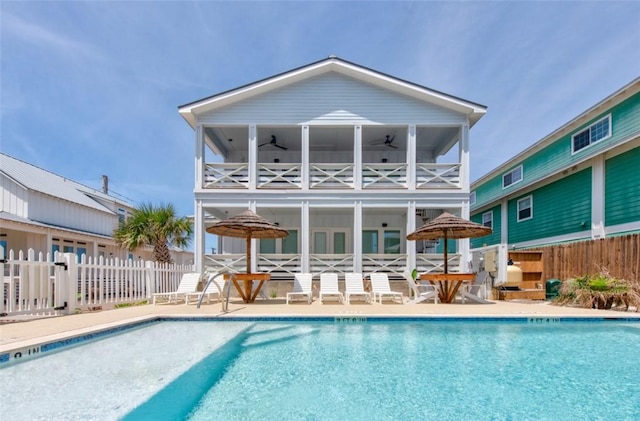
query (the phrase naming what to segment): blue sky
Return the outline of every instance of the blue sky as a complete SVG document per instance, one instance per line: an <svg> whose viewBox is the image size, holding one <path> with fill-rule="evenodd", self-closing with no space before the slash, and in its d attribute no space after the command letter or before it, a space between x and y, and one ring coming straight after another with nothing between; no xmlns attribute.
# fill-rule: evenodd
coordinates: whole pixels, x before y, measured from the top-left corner
<svg viewBox="0 0 640 421"><path fill-rule="evenodd" d="M471 131L472 181L518 153L640 75L640 1L572 2L360 2L221 2L67 1L17 2L1 0L1 69L0 78L1 111L0 150L10 155L95 188L101 188L101 175L109 175L111 189L134 202L174 203L181 215L193 214L193 131L177 112L178 106L334 55L364 66L487 106L488 113Z"/></svg>

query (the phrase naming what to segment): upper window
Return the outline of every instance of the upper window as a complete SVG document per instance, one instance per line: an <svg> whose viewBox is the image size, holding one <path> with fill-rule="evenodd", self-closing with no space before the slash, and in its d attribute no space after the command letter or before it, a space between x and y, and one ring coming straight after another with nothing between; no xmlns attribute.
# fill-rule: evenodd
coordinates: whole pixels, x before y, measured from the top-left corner
<svg viewBox="0 0 640 421"><path fill-rule="evenodd" d="M470 205L474 205L476 202L476 192L474 191L470 193L469 198Z"/></svg>
<svg viewBox="0 0 640 421"><path fill-rule="evenodd" d="M482 214L482 225L489 228L493 229L493 211L489 211Z"/></svg>
<svg viewBox="0 0 640 421"><path fill-rule="evenodd" d="M519 166L514 169L508 173L503 175L503 188L509 187L510 186L522 180L523 173L523 169L522 166Z"/></svg>
<svg viewBox="0 0 640 421"><path fill-rule="evenodd" d="M596 142L611 136L611 115L608 115L586 128L572 136L572 153L575 153L587 147Z"/></svg>
<svg viewBox="0 0 640 421"><path fill-rule="evenodd" d="M532 196L528 196L518 200L517 203L517 214L518 212L517 221L519 222L530 219L533 217L532 209L533 210Z"/></svg>

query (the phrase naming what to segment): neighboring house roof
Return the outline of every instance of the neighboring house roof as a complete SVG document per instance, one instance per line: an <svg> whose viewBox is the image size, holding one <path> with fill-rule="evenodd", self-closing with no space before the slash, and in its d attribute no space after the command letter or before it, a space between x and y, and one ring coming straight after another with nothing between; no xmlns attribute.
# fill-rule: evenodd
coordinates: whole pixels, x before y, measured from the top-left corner
<svg viewBox="0 0 640 421"><path fill-rule="evenodd" d="M595 105L560 127L531 146L471 183L470 189L472 190L487 181L512 169L527 158L556 141L563 136L584 124L605 110L610 108L614 105L621 102L639 92L640 92L640 76L631 82L612 94L605 98Z"/></svg>
<svg viewBox="0 0 640 421"><path fill-rule="evenodd" d="M69 179L58 175L0 152L0 172L4 174L26 189L34 191L84 206L108 213L115 214L115 212L98 202L97 199L120 204L131 208L132 206L121 200L97 190L91 188Z"/></svg>
<svg viewBox="0 0 640 421"><path fill-rule="evenodd" d="M432 103L453 111L467 115L472 127L486 112L486 106L459 98L361 66L331 55L325 59L258 81L177 107L180 113L194 129L197 115L257 95L295 83L308 78L330 72L337 72L374 85L427 102Z"/></svg>
<svg viewBox="0 0 640 421"><path fill-rule="evenodd" d="M71 232L79 234L95 236L100 237L107 239L111 238L110 236L98 233L78 230L45 223L22 217L9 213L5 211L0 211L0 220L2 220L34 226L45 228L57 229L63 231L67 232Z"/></svg>

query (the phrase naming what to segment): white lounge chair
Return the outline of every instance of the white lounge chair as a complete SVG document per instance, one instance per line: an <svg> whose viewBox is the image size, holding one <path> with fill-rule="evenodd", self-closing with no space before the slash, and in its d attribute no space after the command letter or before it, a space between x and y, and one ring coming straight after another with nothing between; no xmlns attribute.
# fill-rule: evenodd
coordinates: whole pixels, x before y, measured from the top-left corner
<svg viewBox="0 0 640 421"><path fill-rule="evenodd" d="M339 291L338 282L338 275L335 273L321 273L320 276L320 281L319 300L322 305L324 297L329 296L337 297L340 303L344 303L344 297L343 293Z"/></svg>
<svg viewBox="0 0 640 421"><path fill-rule="evenodd" d="M387 273L378 272L376 273L371 273L369 277L371 281L371 286L373 297L374 303L377 297L381 305L383 297L387 296L394 300L398 299L400 304L404 303L403 302L403 295L401 292L393 291L391 290L389 280Z"/></svg>
<svg viewBox="0 0 640 421"><path fill-rule="evenodd" d="M224 281L222 281L221 277L217 278L213 278L218 274L213 273L206 277L205 284L206 290L195 292L185 293L185 304L188 305L191 299L195 299L194 301L196 304L202 295L204 301L205 299L208 305L211 301L212 296L217 296L219 302L222 298L222 291L224 291ZM210 278L211 280L210 284L209 282Z"/></svg>
<svg viewBox="0 0 640 421"><path fill-rule="evenodd" d="M461 298L463 305L467 299L476 303L487 304L491 302L486 300L480 294L484 295L484 286L483 282L486 282L486 277L488 274L482 279L479 283L477 278L473 284L465 284L459 289L458 294Z"/></svg>
<svg viewBox="0 0 640 421"><path fill-rule="evenodd" d="M350 304L351 298L353 296L363 297L367 303L371 303L371 294L364 290L364 286L363 277L361 273L345 273L345 292L346 304Z"/></svg>
<svg viewBox="0 0 640 421"><path fill-rule="evenodd" d="M169 303L175 302L176 304L181 299L186 301L186 294L197 292L198 284L201 278L200 273L184 273L175 292L156 293L153 294L153 304L155 305L159 299L165 299Z"/></svg>
<svg viewBox="0 0 640 421"><path fill-rule="evenodd" d="M438 291L436 287L432 285L424 284L417 284L409 271L404 271L403 275L413 293L413 300L409 301L409 303L414 304L432 299L436 305L438 302Z"/></svg>
<svg viewBox="0 0 640 421"><path fill-rule="evenodd" d="M301 296L302 298L306 298L308 303L311 304L312 300L312 279L313 275L310 273L302 273L300 274L295 274L294 279L294 286L293 291L286 294L286 304L290 304L289 303L292 297Z"/></svg>

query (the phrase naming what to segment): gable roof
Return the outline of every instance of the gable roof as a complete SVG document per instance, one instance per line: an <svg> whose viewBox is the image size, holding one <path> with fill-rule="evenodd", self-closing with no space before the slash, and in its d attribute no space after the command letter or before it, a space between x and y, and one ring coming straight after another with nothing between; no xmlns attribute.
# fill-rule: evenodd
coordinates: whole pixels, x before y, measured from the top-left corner
<svg viewBox="0 0 640 421"><path fill-rule="evenodd" d="M486 106L462 99L355 64L334 56L329 56L328 58L227 91L179 106L179 112L194 129L197 115L285 86L322 74L330 72L337 72L365 82L427 102L432 103L453 111L467 115L472 127L486 112Z"/></svg>
<svg viewBox="0 0 640 421"><path fill-rule="evenodd" d="M114 212L97 201L97 199L109 202L121 204L132 208L132 206L121 200L109 195L43 169L0 152L0 172L27 190L31 190L101 211L114 214Z"/></svg>

